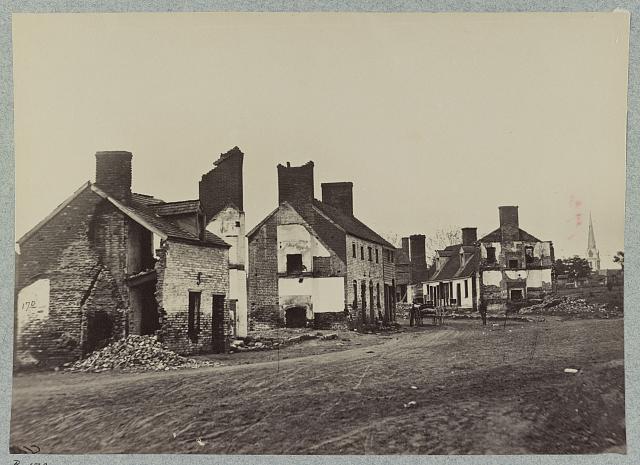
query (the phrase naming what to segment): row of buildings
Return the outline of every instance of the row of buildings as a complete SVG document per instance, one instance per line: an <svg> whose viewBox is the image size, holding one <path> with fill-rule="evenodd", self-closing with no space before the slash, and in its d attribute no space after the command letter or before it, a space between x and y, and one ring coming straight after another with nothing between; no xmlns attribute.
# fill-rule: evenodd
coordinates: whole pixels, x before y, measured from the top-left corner
<svg viewBox="0 0 640 465"><path fill-rule="evenodd" d="M16 267L15 357L17 365L62 363L82 356L128 334L156 334L172 349L185 354L226 350L231 336L245 336L249 330L280 325L327 327L353 322L359 324L394 321L397 301L425 301L475 309L483 299L490 308L540 297L551 288L552 243L540 240L519 228L517 207L500 207L500 227L478 241L475 228L462 229L462 242L438 251L434 268L427 267L424 234L402 238L402 248L395 247L354 215L352 182L322 182L321 201L314 193L314 164L278 166L278 202L275 209L247 233L243 201L243 153L236 147L216 159L213 169L200 178L198 200L168 201L132 191L132 154L128 152L97 152L95 183L87 182L17 242Z"/></svg>

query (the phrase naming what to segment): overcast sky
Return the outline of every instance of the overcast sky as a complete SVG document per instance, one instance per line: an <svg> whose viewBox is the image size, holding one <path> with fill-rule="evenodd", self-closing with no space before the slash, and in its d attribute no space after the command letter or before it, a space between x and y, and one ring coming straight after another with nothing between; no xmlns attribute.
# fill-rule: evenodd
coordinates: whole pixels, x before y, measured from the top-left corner
<svg viewBox="0 0 640 465"><path fill-rule="evenodd" d="M519 205L521 228L544 240L553 240L557 257L586 253L588 216L591 211L603 267L615 267L609 258L623 246L628 17L622 14L105 14L17 15L13 16L16 167L16 237L23 235L85 181L94 179L96 150L132 150L134 190L168 200L197 198L199 180L221 153L237 145L245 152L245 207L248 230L277 206L276 164L289 161L294 165L315 161L316 197L320 198L320 182L353 181L355 215L380 233L432 235L437 229L476 226L482 235L498 227L498 205Z"/></svg>

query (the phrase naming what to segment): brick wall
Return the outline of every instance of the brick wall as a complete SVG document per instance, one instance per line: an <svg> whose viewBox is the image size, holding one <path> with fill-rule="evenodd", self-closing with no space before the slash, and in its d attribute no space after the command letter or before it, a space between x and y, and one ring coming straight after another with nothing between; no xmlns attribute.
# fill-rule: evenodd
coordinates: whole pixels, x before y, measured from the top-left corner
<svg viewBox="0 0 640 465"><path fill-rule="evenodd" d="M170 239L164 242L157 267L158 275L156 298L159 305L159 312L162 318L162 326L158 334L170 349L182 354L191 354L211 352L213 343L212 336L212 315L213 295L224 295L228 301L229 278L228 267L228 249L202 246L177 242ZM189 291L200 292L200 331L196 342L192 341L188 335ZM225 303L225 334L229 334L229 320L228 303Z"/></svg>
<svg viewBox="0 0 640 465"><path fill-rule="evenodd" d="M249 239L248 247L249 251L248 262L248 307L250 327L255 330L259 327L278 325L283 322L283 318L279 311L278 284L277 272L278 268L277 257L277 215L272 215Z"/></svg>
<svg viewBox="0 0 640 465"><path fill-rule="evenodd" d="M118 234L124 233L124 222L120 216L120 226L115 225L117 216L115 208L87 188L74 199L60 212L20 245L20 255L16 268L16 288L19 294L21 289L39 279L50 279L48 315L45 319L30 319L22 309L16 307L17 319L26 323L16 330L16 358L19 365L33 364L52 365L76 359L82 352L82 326L87 311L106 313L113 321L114 331L120 331L122 312L126 299L114 278L107 270L116 270L121 262L111 263L108 259L124 255L126 250L120 247L124 243L116 237L106 242L104 235L96 233L95 226L104 222L113 222ZM102 294L109 294L113 299L98 298Z"/></svg>

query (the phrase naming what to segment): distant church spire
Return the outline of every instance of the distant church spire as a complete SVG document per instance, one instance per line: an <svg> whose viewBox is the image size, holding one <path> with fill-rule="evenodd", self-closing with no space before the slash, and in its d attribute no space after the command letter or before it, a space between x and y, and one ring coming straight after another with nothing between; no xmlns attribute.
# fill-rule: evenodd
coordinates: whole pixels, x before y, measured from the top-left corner
<svg viewBox="0 0 640 465"><path fill-rule="evenodd" d="M597 248L595 238L592 221L591 213L590 212L589 219L588 243L587 252L587 259L593 271L600 271L600 265L599 252Z"/></svg>

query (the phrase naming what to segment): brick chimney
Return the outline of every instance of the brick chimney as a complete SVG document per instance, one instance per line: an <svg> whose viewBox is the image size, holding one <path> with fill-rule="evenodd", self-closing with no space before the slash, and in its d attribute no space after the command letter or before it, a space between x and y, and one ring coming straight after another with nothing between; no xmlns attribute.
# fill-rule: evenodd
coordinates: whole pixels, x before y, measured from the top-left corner
<svg viewBox="0 0 640 465"><path fill-rule="evenodd" d="M419 234L415 234L409 236L410 252L410 257L411 279L412 283L417 283L425 281L428 278L427 273L426 254L425 245L425 235Z"/></svg>
<svg viewBox="0 0 640 465"><path fill-rule="evenodd" d="M243 212L243 162L244 154L237 146L227 152L220 155L219 159L213 163L215 167L210 171L202 176L199 186L199 199L207 221L209 221L225 207L232 204Z"/></svg>
<svg viewBox="0 0 640 465"><path fill-rule="evenodd" d="M462 244L466 246L470 246L474 245L477 241L477 228L471 227L462 228Z"/></svg>
<svg viewBox="0 0 640 465"><path fill-rule="evenodd" d="M518 206L500 206L499 209L500 229L503 242L514 241L519 241L519 229Z"/></svg>
<svg viewBox="0 0 640 465"><path fill-rule="evenodd" d="M278 175L278 187L279 203L286 201L295 206L310 206L314 198L314 179L313 174L314 164L310 161L299 167L291 167L289 162L287 166L277 165Z"/></svg>
<svg viewBox="0 0 640 465"><path fill-rule="evenodd" d="M323 202L336 208L349 216L353 216L353 182L333 182L331 183L321 183L322 193L322 200Z"/></svg>
<svg viewBox="0 0 640 465"><path fill-rule="evenodd" d="M132 153L125 151L100 151L95 153L96 161L96 179L95 184L110 196L122 202L128 203L131 198L132 170Z"/></svg>
<svg viewBox="0 0 640 465"><path fill-rule="evenodd" d="M406 255L407 259L410 259L410 254L409 237L402 237L401 240L401 247L403 251Z"/></svg>

